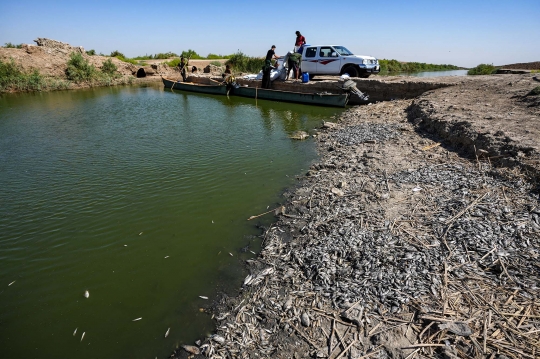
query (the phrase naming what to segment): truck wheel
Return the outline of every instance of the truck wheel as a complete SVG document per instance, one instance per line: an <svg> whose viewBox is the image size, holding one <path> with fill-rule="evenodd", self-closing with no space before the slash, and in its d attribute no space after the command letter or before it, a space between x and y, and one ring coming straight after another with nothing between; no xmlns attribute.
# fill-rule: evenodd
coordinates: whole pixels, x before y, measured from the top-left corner
<svg viewBox="0 0 540 359"><path fill-rule="evenodd" d="M348 66L343 69L342 74L346 73L349 74L350 77L358 77L359 75L358 69L353 66Z"/></svg>

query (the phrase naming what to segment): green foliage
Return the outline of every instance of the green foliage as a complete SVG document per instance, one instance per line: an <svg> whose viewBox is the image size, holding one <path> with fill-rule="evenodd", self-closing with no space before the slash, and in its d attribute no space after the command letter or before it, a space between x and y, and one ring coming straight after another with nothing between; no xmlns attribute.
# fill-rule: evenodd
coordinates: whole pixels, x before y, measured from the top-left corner
<svg viewBox="0 0 540 359"><path fill-rule="evenodd" d="M446 64L440 64L442 65L414 62L401 62L394 59L390 60L384 59L380 59L379 63L381 67L381 73L385 74L390 73L396 73L403 72L410 73L426 71L435 71L456 70L460 68L454 65Z"/></svg>
<svg viewBox="0 0 540 359"><path fill-rule="evenodd" d="M178 57L178 55L172 52L168 52L166 53L159 53L154 56L154 59L169 59L174 57Z"/></svg>
<svg viewBox="0 0 540 359"><path fill-rule="evenodd" d="M261 69L264 64L264 58L250 57L244 54L240 50L238 52L230 56L226 64L230 65L238 72L259 73Z"/></svg>
<svg viewBox="0 0 540 359"><path fill-rule="evenodd" d="M124 54L116 50L112 52L111 51L110 57L125 58Z"/></svg>
<svg viewBox="0 0 540 359"><path fill-rule="evenodd" d="M93 80L96 75L96 70L94 66L89 64L88 60L85 60L80 53L72 53L69 60L67 64L66 75L68 79L77 83L82 82L89 81Z"/></svg>
<svg viewBox="0 0 540 359"><path fill-rule="evenodd" d="M205 59L199 55L193 50L189 49L188 51L183 51L181 54L181 56L183 56L187 58L196 59Z"/></svg>
<svg viewBox="0 0 540 359"><path fill-rule="evenodd" d="M91 49L91 50L86 51L86 54L90 56L94 56L96 54L95 50Z"/></svg>
<svg viewBox="0 0 540 359"><path fill-rule="evenodd" d="M9 42L7 44L6 42L4 48L18 48L18 49L22 48L22 45L24 44L13 44Z"/></svg>
<svg viewBox="0 0 540 359"><path fill-rule="evenodd" d="M211 54L212 53L208 54L207 59L229 59L234 55L221 55Z"/></svg>
<svg viewBox="0 0 540 359"><path fill-rule="evenodd" d="M211 61L210 64L216 66L220 67L224 65L219 61Z"/></svg>
<svg viewBox="0 0 540 359"><path fill-rule="evenodd" d="M469 75L488 75L496 73L498 69L494 66L491 64L481 64L471 69L466 73Z"/></svg>
<svg viewBox="0 0 540 359"><path fill-rule="evenodd" d="M117 66L113 63L111 59L110 58L103 62L101 69L101 71L104 73L108 75L113 76L116 74L117 70Z"/></svg>
<svg viewBox="0 0 540 359"><path fill-rule="evenodd" d="M170 67L177 67L179 65L180 61L180 60L181 59L178 58L174 59L168 62L166 62L164 63Z"/></svg>
<svg viewBox="0 0 540 359"><path fill-rule="evenodd" d="M535 96L540 95L540 86L537 86L528 93L527 96Z"/></svg>
<svg viewBox="0 0 540 359"><path fill-rule="evenodd" d="M13 59L9 62L4 62L0 60L0 92L17 91L37 91L46 90L65 89L70 85L64 81L46 78L40 74L38 70L35 70L30 73L23 73L15 63Z"/></svg>

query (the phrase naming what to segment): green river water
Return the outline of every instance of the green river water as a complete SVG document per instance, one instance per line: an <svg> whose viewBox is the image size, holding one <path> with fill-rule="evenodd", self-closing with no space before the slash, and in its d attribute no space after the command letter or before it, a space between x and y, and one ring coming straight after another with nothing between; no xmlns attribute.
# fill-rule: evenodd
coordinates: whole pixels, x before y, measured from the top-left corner
<svg viewBox="0 0 540 359"><path fill-rule="evenodd" d="M2 95L0 101L0 358L166 358L177 345L188 344L212 332L214 324L209 315L200 311L223 291L233 295L245 277L244 263L261 248L257 224L268 225L274 219L270 214L252 222L245 219L276 207L285 188L295 185L295 176L304 174L316 155L313 141L293 141L288 135L297 130L309 130L343 110L254 100L172 92L157 84L146 87L126 87L30 94Z"/></svg>

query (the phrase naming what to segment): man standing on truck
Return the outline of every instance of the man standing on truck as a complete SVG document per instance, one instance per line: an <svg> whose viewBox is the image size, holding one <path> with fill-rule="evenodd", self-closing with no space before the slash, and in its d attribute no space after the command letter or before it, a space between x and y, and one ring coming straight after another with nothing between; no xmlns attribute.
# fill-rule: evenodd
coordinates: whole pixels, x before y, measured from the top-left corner
<svg viewBox="0 0 540 359"><path fill-rule="evenodd" d="M298 50L304 45L306 44L306 40L304 36L302 35L301 35L300 31L296 31L296 39L295 43L294 52L299 52Z"/></svg>

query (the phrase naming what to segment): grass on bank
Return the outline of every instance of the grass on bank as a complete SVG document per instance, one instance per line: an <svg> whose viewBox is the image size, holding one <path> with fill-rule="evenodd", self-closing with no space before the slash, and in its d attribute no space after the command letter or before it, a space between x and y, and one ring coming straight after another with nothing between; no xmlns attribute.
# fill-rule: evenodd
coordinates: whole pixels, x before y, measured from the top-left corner
<svg viewBox="0 0 540 359"><path fill-rule="evenodd" d="M133 77L123 77L118 73L116 65L109 58L104 62L101 68L97 69L92 65L79 53L72 53L70 59L67 63L66 75L67 80L48 77L43 75L36 69L30 72L25 72L17 65L13 59L7 62L0 60L0 92L23 91L33 91L62 90L71 88L75 84L87 83L91 86L108 86L120 84L132 84Z"/></svg>
<svg viewBox="0 0 540 359"><path fill-rule="evenodd" d="M385 74L400 73L401 72L410 73L428 71L437 71L456 70L461 69L457 66L448 64L432 64L416 62L401 62L394 59L389 60L387 59L380 59L379 62L381 69L381 74Z"/></svg>
<svg viewBox="0 0 540 359"><path fill-rule="evenodd" d="M0 60L0 92L23 91L61 90L69 88L70 83L68 81L46 77L41 74L37 69L27 73L22 71L15 63L12 58L11 61L7 62Z"/></svg>

